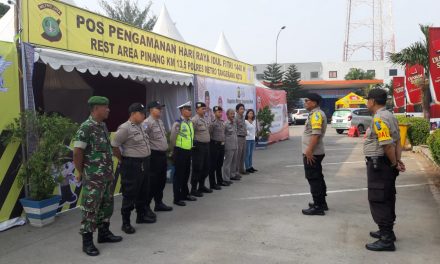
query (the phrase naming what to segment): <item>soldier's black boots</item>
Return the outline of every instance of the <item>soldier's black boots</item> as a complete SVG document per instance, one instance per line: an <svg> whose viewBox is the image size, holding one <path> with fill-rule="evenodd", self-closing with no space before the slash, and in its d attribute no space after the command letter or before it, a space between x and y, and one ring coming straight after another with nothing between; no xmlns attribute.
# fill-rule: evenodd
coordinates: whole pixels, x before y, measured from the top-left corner
<svg viewBox="0 0 440 264"><path fill-rule="evenodd" d="M194 186L191 190L190 195L197 197L203 197L203 193L199 190L197 190Z"/></svg>
<svg viewBox="0 0 440 264"><path fill-rule="evenodd" d="M136 221L137 225L138 224L150 223L148 224L154 223L156 222L156 218L154 218L149 216L145 213L139 213L138 211Z"/></svg>
<svg viewBox="0 0 440 264"><path fill-rule="evenodd" d="M321 216L325 215L325 213L323 207L319 206L314 206L312 207L307 209L303 209L302 212L305 215L321 215Z"/></svg>
<svg viewBox="0 0 440 264"><path fill-rule="evenodd" d="M98 243L114 243L122 241L122 237L120 236L115 236L109 229L109 227L110 223L103 223L103 226L100 228L98 228Z"/></svg>
<svg viewBox="0 0 440 264"><path fill-rule="evenodd" d="M201 186L200 188L199 186L198 192L201 193L212 193L213 191L213 190L208 188L205 186Z"/></svg>
<svg viewBox="0 0 440 264"><path fill-rule="evenodd" d="M123 223L121 229L127 234L131 234L135 233L135 230L132 225L131 227L130 220L130 214L124 214L123 213L122 218Z"/></svg>
<svg viewBox="0 0 440 264"><path fill-rule="evenodd" d="M324 211L328 211L329 210L328 207L327 203L323 203L325 204L322 204L322 208ZM310 208L314 207L314 203L312 202L310 202L309 205Z"/></svg>
<svg viewBox="0 0 440 264"><path fill-rule="evenodd" d="M150 206L148 206L147 205L145 214L150 218L157 219L157 215L151 210Z"/></svg>
<svg viewBox="0 0 440 264"><path fill-rule="evenodd" d="M172 211L173 209L172 207L168 206L162 202L160 203L156 203L154 210L154 211L158 212L156 211Z"/></svg>
<svg viewBox="0 0 440 264"><path fill-rule="evenodd" d="M381 238L375 242L368 244L366 244L366 249L372 251L395 251L395 246L393 240L392 242L392 238L391 234L386 234L381 236Z"/></svg>
<svg viewBox="0 0 440 264"><path fill-rule="evenodd" d="M374 238L380 239L382 237L381 233L382 234L380 230L379 230L375 232L370 232L370 236ZM390 239L394 242L396 241L396 237L394 232L392 231L391 230Z"/></svg>
<svg viewBox="0 0 440 264"><path fill-rule="evenodd" d="M86 233L82 234L82 240L83 246L82 248L83 252L90 256L95 256L99 255L99 251L95 246L93 242L93 233L91 232Z"/></svg>

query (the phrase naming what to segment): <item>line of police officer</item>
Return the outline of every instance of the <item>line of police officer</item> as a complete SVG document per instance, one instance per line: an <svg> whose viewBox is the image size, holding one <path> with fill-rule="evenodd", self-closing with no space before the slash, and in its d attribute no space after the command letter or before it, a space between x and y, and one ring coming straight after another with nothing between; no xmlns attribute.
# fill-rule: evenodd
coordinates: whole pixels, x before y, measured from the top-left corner
<svg viewBox="0 0 440 264"><path fill-rule="evenodd" d="M113 198L114 180L112 154L119 160L118 164L121 175L122 204L121 209L123 231L128 234L135 234L135 229L131 224L130 217L133 210L137 212L136 223L140 224L156 222L156 215L149 206L154 198L155 204L154 211L171 211L173 208L163 203L163 192L166 182L168 145L165 128L161 118L161 112L164 105L157 101L149 103L147 108L139 102L129 106L129 119L119 126L111 141L104 121L109 115L109 99L99 96L92 96L88 102L91 113L89 118L81 125L74 139L74 161L77 172L77 180L83 182L81 205L83 218L80 233L83 237L83 250L87 255L95 256L100 254L93 242L93 233L98 227L98 243L122 241L122 237L116 236L109 230L110 220L113 210ZM185 206L185 201L194 201L205 193L212 193L213 189L220 190L222 186L228 186L232 183L229 179L225 180L222 174L226 136L225 124L222 118L222 108L217 106L213 108L215 119L210 121L205 118L206 105L201 102L196 103L196 115L191 119L191 101L178 107L182 116L173 124L170 137L171 156L175 165L175 171L173 179L174 205ZM192 163L191 193L187 187L191 170ZM205 182L209 175L210 188L206 187ZM235 141L237 143L237 133L234 133ZM147 109L150 117L145 118ZM234 166L233 170L239 169Z"/></svg>
<svg viewBox="0 0 440 264"><path fill-rule="evenodd" d="M367 171L368 197L371 213L374 221L379 227L378 231L370 232L370 236L379 240L372 243L366 244L366 249L373 251L394 251L396 238L393 228L396 217L395 211L396 195L395 181L400 172L405 172L405 165L401 160L401 150L398 122L394 115L385 108L388 93L382 89L371 89L367 98L367 108L373 115L373 121L367 130L364 145L364 154L366 159ZM317 94L311 93L306 96L305 107L310 113L305 125L302 141L302 146L305 174L310 186L313 202L309 204L308 208L301 211L305 215L325 215L325 211L329 210L326 200L327 190L322 169L322 164L325 154L323 139L326 131L327 121L325 114L320 108L322 98Z"/></svg>

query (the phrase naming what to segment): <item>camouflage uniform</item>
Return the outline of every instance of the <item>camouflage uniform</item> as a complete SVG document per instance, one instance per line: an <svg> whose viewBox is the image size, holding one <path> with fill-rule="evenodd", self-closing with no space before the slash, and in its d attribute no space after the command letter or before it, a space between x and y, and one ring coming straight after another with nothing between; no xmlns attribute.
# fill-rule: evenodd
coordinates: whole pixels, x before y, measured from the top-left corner
<svg viewBox="0 0 440 264"><path fill-rule="evenodd" d="M82 211L82 219L80 233L82 234L95 231L97 227L101 227L103 223L108 223L113 212L114 203L113 200L113 179L114 181L113 169L112 150L109 137L109 133L105 124L96 121L89 117L79 128L74 139L74 147L80 148L84 150L84 160L83 187L80 207Z"/></svg>

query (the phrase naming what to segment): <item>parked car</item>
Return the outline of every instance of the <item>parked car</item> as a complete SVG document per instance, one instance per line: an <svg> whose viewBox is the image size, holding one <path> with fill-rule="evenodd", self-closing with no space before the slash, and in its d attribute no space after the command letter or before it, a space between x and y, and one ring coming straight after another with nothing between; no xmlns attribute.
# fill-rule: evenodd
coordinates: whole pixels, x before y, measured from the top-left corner
<svg viewBox="0 0 440 264"><path fill-rule="evenodd" d="M300 124L300 123L304 124L306 121L308 117L309 113L309 111L303 108L301 109L295 109L291 114L292 123L296 125L296 124Z"/></svg>
<svg viewBox="0 0 440 264"><path fill-rule="evenodd" d="M346 130L350 129L350 127L355 126L358 128L360 134L365 132L370 125L372 121L372 116L368 110L364 108L357 108L355 109L348 108L344 109L338 109L333 113L331 122L332 128L335 128L338 134L342 134Z"/></svg>

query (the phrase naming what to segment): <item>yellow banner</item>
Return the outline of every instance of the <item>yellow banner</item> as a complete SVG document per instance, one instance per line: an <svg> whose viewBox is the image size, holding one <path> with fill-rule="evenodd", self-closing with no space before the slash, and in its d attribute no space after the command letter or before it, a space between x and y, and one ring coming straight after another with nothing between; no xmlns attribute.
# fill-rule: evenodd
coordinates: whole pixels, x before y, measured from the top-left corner
<svg viewBox="0 0 440 264"><path fill-rule="evenodd" d="M129 25L53 0L25 0L23 5L24 27L24 37L25 41L38 45L56 48L110 59L175 71L206 76L240 83L253 84L254 73L253 66L206 50L153 33L145 31Z"/></svg>

